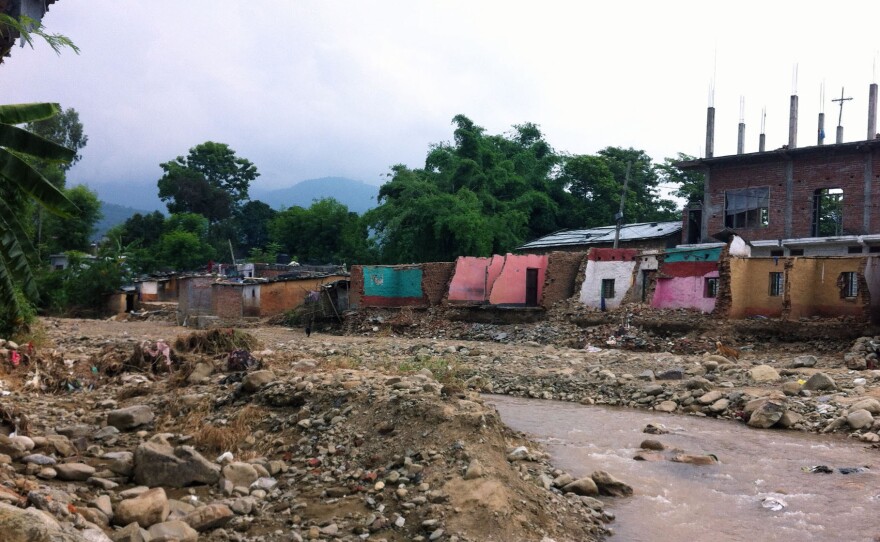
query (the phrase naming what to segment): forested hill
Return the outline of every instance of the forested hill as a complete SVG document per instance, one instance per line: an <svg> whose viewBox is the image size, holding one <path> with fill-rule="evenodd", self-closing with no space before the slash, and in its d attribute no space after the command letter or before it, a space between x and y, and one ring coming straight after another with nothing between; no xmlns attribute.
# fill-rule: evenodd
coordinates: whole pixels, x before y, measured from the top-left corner
<svg viewBox="0 0 880 542"><path fill-rule="evenodd" d="M250 191L250 199L263 201L276 210L296 206L307 208L311 206L313 200L330 197L347 206L349 210L361 214L372 208L377 206L376 197L379 190L379 186L368 184L361 181L340 177L326 177L315 179L305 180L286 188L268 190L253 186Z"/></svg>

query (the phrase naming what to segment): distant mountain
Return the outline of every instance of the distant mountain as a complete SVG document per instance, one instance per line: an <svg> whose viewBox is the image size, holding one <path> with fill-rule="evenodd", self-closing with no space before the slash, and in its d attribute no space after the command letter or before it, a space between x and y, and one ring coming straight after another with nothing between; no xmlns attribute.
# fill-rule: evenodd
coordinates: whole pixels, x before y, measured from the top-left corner
<svg viewBox="0 0 880 542"><path fill-rule="evenodd" d="M125 207L135 205L141 210L149 212L157 210L167 215L167 206L158 197L158 189L155 181L151 183L134 180L130 182L115 184L111 183L98 185L91 187L97 191L101 201Z"/></svg>
<svg viewBox="0 0 880 542"><path fill-rule="evenodd" d="M310 206L315 199L331 197L348 207L350 211L361 214L372 208L377 206L376 198L379 190L378 186L351 179L339 177L326 177L317 179L304 180L292 186L279 189L270 190L251 188L250 193L251 199L263 201L276 209L298 206L306 208Z"/></svg>
<svg viewBox="0 0 880 542"><path fill-rule="evenodd" d="M101 211L103 218L97 222L93 236L93 240L99 240L113 227L123 223L136 213L147 214L153 211L142 210L111 203L101 201Z"/></svg>

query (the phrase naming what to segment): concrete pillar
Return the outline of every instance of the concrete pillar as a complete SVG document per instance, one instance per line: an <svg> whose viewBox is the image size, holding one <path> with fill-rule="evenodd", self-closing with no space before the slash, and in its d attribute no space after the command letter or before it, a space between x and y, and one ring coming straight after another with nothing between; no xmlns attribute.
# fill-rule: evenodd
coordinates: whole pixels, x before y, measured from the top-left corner
<svg viewBox="0 0 880 542"><path fill-rule="evenodd" d="M823 145L825 136L824 130L825 114L823 113L818 113L817 145Z"/></svg>
<svg viewBox="0 0 880 542"><path fill-rule="evenodd" d="M797 126L798 104L798 95L792 95L790 105L789 135L788 146L792 150L797 147Z"/></svg>
<svg viewBox="0 0 880 542"><path fill-rule="evenodd" d="M876 128L877 104L878 94L878 86L876 83L872 83L869 87L869 99L868 118L867 139L871 140L875 139L877 133Z"/></svg>
<svg viewBox="0 0 880 542"><path fill-rule="evenodd" d="M712 158L714 155L714 141L715 119L715 107L709 107L707 113L706 147L705 156L707 158Z"/></svg>
<svg viewBox="0 0 880 542"><path fill-rule="evenodd" d="M841 126L837 126L836 131L836 144L840 144L843 143L843 127Z"/></svg>
<svg viewBox="0 0 880 542"><path fill-rule="evenodd" d="M765 152L766 135L763 133L759 135L759 152Z"/></svg>
<svg viewBox="0 0 880 542"><path fill-rule="evenodd" d="M743 154L744 152L745 124L741 122L738 126L738 137L737 150L737 154Z"/></svg>

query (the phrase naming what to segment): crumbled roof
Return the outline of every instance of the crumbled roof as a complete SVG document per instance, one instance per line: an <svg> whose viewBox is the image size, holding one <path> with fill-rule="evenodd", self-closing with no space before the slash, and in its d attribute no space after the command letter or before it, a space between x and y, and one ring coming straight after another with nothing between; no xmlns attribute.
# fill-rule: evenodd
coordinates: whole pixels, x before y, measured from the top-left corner
<svg viewBox="0 0 880 542"><path fill-rule="evenodd" d="M576 230L565 230L554 233L530 242L518 247L518 250L567 246L578 246L613 243L615 235L616 226L605 226L595 228ZM674 222L658 222L627 224L621 226L620 235L620 242L648 239L661 238L673 235L682 230L682 222L676 221Z"/></svg>

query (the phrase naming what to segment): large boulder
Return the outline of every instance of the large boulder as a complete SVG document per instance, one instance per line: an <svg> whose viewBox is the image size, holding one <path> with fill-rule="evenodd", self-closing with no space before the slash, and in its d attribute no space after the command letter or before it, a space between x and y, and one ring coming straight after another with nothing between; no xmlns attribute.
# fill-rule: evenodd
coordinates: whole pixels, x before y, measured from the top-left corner
<svg viewBox="0 0 880 542"><path fill-rule="evenodd" d="M766 364L754 367L748 371L749 377L751 380L757 383L769 382L773 382L779 379L780 377L779 373L772 367Z"/></svg>
<svg viewBox="0 0 880 542"><path fill-rule="evenodd" d="M877 399L871 398L865 398L855 402L850 406L850 410L853 411L859 410L861 409L866 410L875 416L880 414L880 403Z"/></svg>
<svg viewBox="0 0 880 542"><path fill-rule="evenodd" d="M138 446L135 452L133 478L137 484L153 487L158 486L174 487L178 488L196 484L216 484L220 477L220 467L210 462L190 446L184 446L172 447L162 435L157 435Z"/></svg>
<svg viewBox="0 0 880 542"><path fill-rule="evenodd" d="M605 495L609 496L622 497L632 495L633 491L632 487L625 483L617 479L605 471L596 471L591 474L591 478L597 486L600 495Z"/></svg>
<svg viewBox="0 0 880 542"><path fill-rule="evenodd" d="M175 520L153 525L148 531L151 537L151 542L197 542L199 537L198 532L183 521L179 520Z"/></svg>
<svg viewBox="0 0 880 542"><path fill-rule="evenodd" d="M146 405L136 405L130 407L114 410L108 413L107 418L107 424L116 428L122 431L130 430L150 423L154 420L154 415L151 408Z"/></svg>
<svg viewBox="0 0 880 542"><path fill-rule="evenodd" d="M776 424L782 417L786 409L783 402L776 400L767 400L752 412L747 423L749 426L757 428L769 428Z"/></svg>
<svg viewBox="0 0 880 542"><path fill-rule="evenodd" d="M222 472L223 478L231 482L234 487L243 487L247 488L259 478L259 474L253 465L242 462L234 462L223 467Z"/></svg>
<svg viewBox="0 0 880 542"><path fill-rule="evenodd" d="M873 416L868 410L862 409L851 411L846 417L847 424L854 430L870 428L873 424Z"/></svg>
<svg viewBox="0 0 880 542"><path fill-rule="evenodd" d="M118 525L128 525L136 522L141 528L148 528L153 525L165 521L170 512L167 496L163 488L153 488L136 497L121 501L117 506L114 513L113 522Z"/></svg>
<svg viewBox="0 0 880 542"><path fill-rule="evenodd" d="M0 530L3 542L89 542L76 532L63 532L59 524L35 508L22 509L0 502Z"/></svg>
<svg viewBox="0 0 880 542"><path fill-rule="evenodd" d="M243 379L241 387L244 392L252 393L258 390L263 386L275 380L276 378L275 374L269 370L259 370L247 374Z"/></svg>
<svg viewBox="0 0 880 542"><path fill-rule="evenodd" d="M594 480L590 477L586 477L573 481L561 488L564 493L573 493L577 495L590 496L598 495L599 491L598 487Z"/></svg>
<svg viewBox="0 0 880 542"><path fill-rule="evenodd" d="M83 463L59 463L54 466L58 479L66 481L86 481L95 474L96 470L94 467Z"/></svg>
<svg viewBox="0 0 880 542"><path fill-rule="evenodd" d="M803 389L813 391L833 390L837 387L834 381L831 377L824 373L819 372L811 376L803 386Z"/></svg>
<svg viewBox="0 0 880 542"><path fill-rule="evenodd" d="M224 526L234 517L234 513L227 505L219 503L216 503L198 508L181 519L198 532L203 532Z"/></svg>

